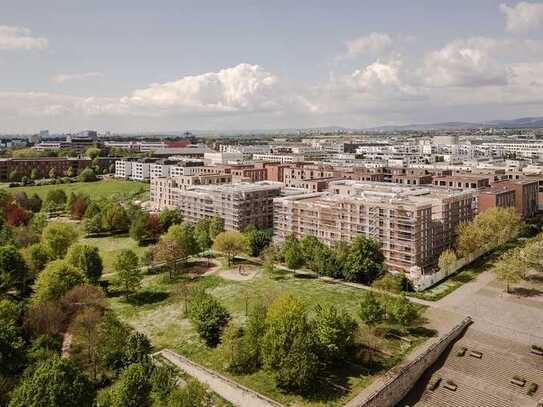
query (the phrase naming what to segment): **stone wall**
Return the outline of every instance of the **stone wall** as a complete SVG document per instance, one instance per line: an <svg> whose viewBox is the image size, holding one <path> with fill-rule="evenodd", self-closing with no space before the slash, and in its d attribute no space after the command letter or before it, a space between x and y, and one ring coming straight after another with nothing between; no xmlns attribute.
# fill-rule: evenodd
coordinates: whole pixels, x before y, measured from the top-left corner
<svg viewBox="0 0 543 407"><path fill-rule="evenodd" d="M364 391L346 405L350 407L393 407L406 396L427 369L433 365L450 344L456 340L472 322L471 318L467 317L450 331L431 344L413 360L390 370L383 379L376 383L376 386L369 386L367 394Z"/></svg>

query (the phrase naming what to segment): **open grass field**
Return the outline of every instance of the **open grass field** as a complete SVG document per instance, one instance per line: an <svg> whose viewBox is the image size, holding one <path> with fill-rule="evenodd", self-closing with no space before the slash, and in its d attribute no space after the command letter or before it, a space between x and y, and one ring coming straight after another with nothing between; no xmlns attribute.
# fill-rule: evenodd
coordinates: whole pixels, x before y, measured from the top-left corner
<svg viewBox="0 0 543 407"><path fill-rule="evenodd" d="M110 180L102 180L94 182L80 182L65 184L61 184L37 186L29 186L9 188L6 184L0 184L8 191L12 193L23 191L30 195L36 193L43 199L50 190L59 189L63 189L68 194L72 192L77 193L86 193L93 199L109 198L116 194L122 196L142 193L145 196L149 188L149 184L141 182L112 179Z"/></svg>
<svg viewBox="0 0 543 407"><path fill-rule="evenodd" d="M277 276L269 276L259 272L251 280L239 281L219 277L220 267L213 274L192 278L182 277L172 280L165 273L146 276L141 291L129 299L113 295L109 302L121 319L150 337L156 349L170 348L199 363L221 372L239 382L282 403L309 406L340 406L366 386L377 376L399 362L410 350L434 334L423 328L416 328L409 331L403 339L382 334L370 335L368 329L362 325L359 332L363 348L370 345L377 349L371 366L365 358L369 352L365 351L353 356L353 362L327 374L322 378L318 394L304 397L298 395L286 394L278 390L270 374L262 370L248 375L234 375L224 372L217 350L207 347L184 314L185 300L178 287L189 282L195 286L204 287L228 309L234 320L241 322L245 319L246 308L260 300L268 304L278 295L289 292L303 300L310 310L317 304L334 304L356 316L361 290L356 288L325 282L314 278L284 274Z"/></svg>
<svg viewBox="0 0 543 407"><path fill-rule="evenodd" d="M103 274L108 274L113 272L113 262L117 254L124 249L132 249L140 258L146 249L146 247L139 246L136 241L126 235L112 235L114 236L96 237L84 237L80 239L81 243L93 246L98 247L100 254L102 258L104 267Z"/></svg>

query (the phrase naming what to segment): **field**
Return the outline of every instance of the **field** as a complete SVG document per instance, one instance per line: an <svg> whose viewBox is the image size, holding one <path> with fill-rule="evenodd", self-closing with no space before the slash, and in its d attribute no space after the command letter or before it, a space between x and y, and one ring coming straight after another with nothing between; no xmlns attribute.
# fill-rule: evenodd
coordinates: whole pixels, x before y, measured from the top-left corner
<svg viewBox="0 0 543 407"><path fill-rule="evenodd" d="M133 181L129 181L112 179L110 180L102 180L94 182L86 182L88 183L79 182L67 184L61 184L37 186L29 186L9 188L6 183L1 186L11 193L22 191L26 192L28 195L37 193L43 200L50 190L59 189L63 189L68 194L72 192L77 193L87 193L92 199L109 198L116 194L123 196L126 195L137 194L141 192L145 192L149 190L149 184Z"/></svg>
<svg viewBox="0 0 543 407"><path fill-rule="evenodd" d="M371 366L367 360L367 351L363 351L340 369L329 372L322 378L319 392L305 397L284 393L278 390L270 374L261 370L252 374L234 376L223 371L217 350L207 347L184 314L185 301L179 287L189 282L195 286L204 287L228 309L234 320L241 322L245 319L246 309L259 300L268 304L281 293L289 292L303 300L310 310L317 304L334 304L356 316L356 311L359 305L360 289L326 282L309 277L303 277L287 274L271 277L260 272L252 279L245 281L236 281L219 277L220 267L216 272L193 278L186 277L170 280L167 274L147 275L139 293L128 299L118 296L111 296L110 303L121 319L150 337L156 349L171 348L197 362L219 371L240 383L283 403L312 406L331 406L342 405L380 374L392 367L415 346L434 334L423 328L414 328L403 338L386 336L383 331L371 336L365 326L361 326L359 334L364 348L370 345L376 349Z"/></svg>

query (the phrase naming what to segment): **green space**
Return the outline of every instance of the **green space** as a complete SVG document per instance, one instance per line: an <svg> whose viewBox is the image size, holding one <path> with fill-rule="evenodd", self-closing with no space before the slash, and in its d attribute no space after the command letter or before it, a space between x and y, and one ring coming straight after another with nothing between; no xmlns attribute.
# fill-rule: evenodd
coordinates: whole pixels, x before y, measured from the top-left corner
<svg viewBox="0 0 543 407"><path fill-rule="evenodd" d="M130 297L110 296L110 305L119 318L150 338L156 350L170 348L196 362L218 371L234 380L282 403L289 404L315 406L325 405L329 406L342 405L378 376L399 362L414 347L434 334L422 327L410 328L401 335L398 327L386 323L373 331L359 321L357 315L363 291L346 285L331 283L307 276L288 273L270 276L260 272L252 279L247 281L227 280L216 274L201 276L202 263L198 264L199 272L190 274L194 264L189 263L184 274L171 280L167 273L145 275L140 291ZM361 344L351 361L343 364L341 369L337 368L320 377L319 393L305 396L284 392L278 389L272 375L262 369L250 374L235 374L225 371L219 350L206 345L197 332L190 320L185 315L186 297L182 290L188 283L194 288L204 288L226 308L234 321L241 325L246 319L246 310L258 303L271 304L280 294L289 293L302 300L310 311L317 305L334 305L352 315L360 324L356 333L357 343ZM370 362L368 355L370 346L373 350Z"/></svg>
<svg viewBox="0 0 543 407"><path fill-rule="evenodd" d="M59 184L36 186L29 186L8 188L8 184L0 184L4 188L11 194L22 191L30 195L35 193L39 195L41 199L44 199L49 191L60 189L64 190L66 194L75 193L83 193L88 195L93 199L110 198L116 195L122 197L126 196L132 198L136 198L140 195L144 196L149 189L149 184L141 182L111 179L92 182L82 182Z"/></svg>
<svg viewBox="0 0 543 407"><path fill-rule="evenodd" d="M127 235L110 235L112 236L96 237L84 237L80 238L80 243L98 247L100 255L102 259L104 268L103 273L106 274L113 272L113 262L119 252L124 249L129 249L135 252L140 258L147 248L144 246L139 246L138 243Z"/></svg>

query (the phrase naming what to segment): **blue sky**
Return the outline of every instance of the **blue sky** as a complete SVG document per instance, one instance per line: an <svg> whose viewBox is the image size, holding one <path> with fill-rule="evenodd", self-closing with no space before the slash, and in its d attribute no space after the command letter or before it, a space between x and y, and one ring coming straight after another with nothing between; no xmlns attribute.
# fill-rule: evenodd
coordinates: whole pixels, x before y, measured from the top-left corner
<svg viewBox="0 0 543 407"><path fill-rule="evenodd" d="M458 120L469 121L543 114L543 2L465 1L216 1L0 1L0 132L16 131L31 132L45 127L55 131L72 131L88 127L116 131L205 129L244 129L338 125L360 127L388 124Z"/></svg>

